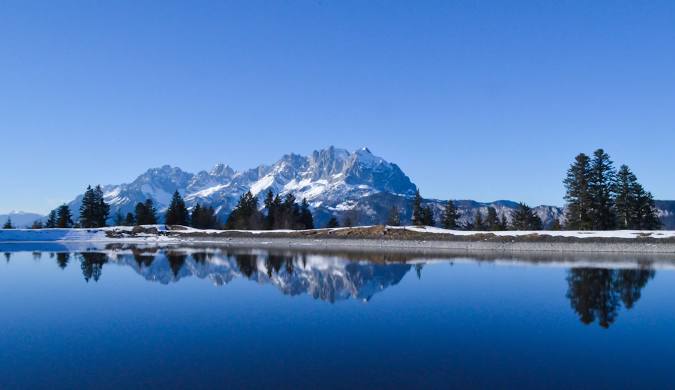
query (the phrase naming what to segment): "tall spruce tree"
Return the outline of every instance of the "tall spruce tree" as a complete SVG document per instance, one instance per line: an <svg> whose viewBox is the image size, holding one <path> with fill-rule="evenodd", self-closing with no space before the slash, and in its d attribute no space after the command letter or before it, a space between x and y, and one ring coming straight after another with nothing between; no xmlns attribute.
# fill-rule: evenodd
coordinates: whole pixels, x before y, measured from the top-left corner
<svg viewBox="0 0 675 390"><path fill-rule="evenodd" d="M124 222L124 226L134 226L136 222L136 220L133 213L129 212L126 215Z"/></svg>
<svg viewBox="0 0 675 390"><path fill-rule="evenodd" d="M173 195L165 216L165 223L168 225L176 225L189 226L189 211L188 211L184 201L179 192L176 190Z"/></svg>
<svg viewBox="0 0 675 390"><path fill-rule="evenodd" d="M340 227L339 223L336 217L334 216L332 216L328 221L326 227L327 228L336 228Z"/></svg>
<svg viewBox="0 0 675 390"><path fill-rule="evenodd" d="M107 219L109 214L109 206L104 200L103 191L99 184L94 188L88 186L83 196L80 208L80 214L79 218L80 226L84 228L93 228L106 226Z"/></svg>
<svg viewBox="0 0 675 390"><path fill-rule="evenodd" d="M197 204L193 209L191 218L190 219L192 225L191 226L196 228L203 229L215 229L219 228L219 223L214 209L212 206L208 206L208 207Z"/></svg>
<svg viewBox="0 0 675 390"><path fill-rule="evenodd" d="M618 172L614 190L616 194L615 204L617 221L616 226L620 229L633 229L656 230L661 228L661 224L652 194L644 190L643 186L638 182L637 177L633 174L628 166L622 165Z"/></svg>
<svg viewBox="0 0 675 390"><path fill-rule="evenodd" d="M540 218L536 214L530 207L523 203L519 203L515 210L513 214L512 226L514 230L540 230L543 228L543 224Z"/></svg>
<svg viewBox="0 0 675 390"><path fill-rule="evenodd" d="M413 201L412 210L412 219L411 221L412 225L419 226L424 225L423 217L422 198L420 194L419 190L416 190L415 196Z"/></svg>
<svg viewBox="0 0 675 390"><path fill-rule="evenodd" d="M592 207L594 207L589 184L592 179L592 174L589 156L582 153L576 156L575 161L568 170L564 183L566 190L566 194L564 198L567 203L566 222L567 227L571 229L582 230L589 230L594 228Z"/></svg>
<svg viewBox="0 0 675 390"><path fill-rule="evenodd" d="M635 223L635 211L637 204L636 193L637 179L630 169L627 165L622 165L618 171L614 190L616 195L615 202L617 223L616 224L617 228L622 229L629 229L633 227Z"/></svg>
<svg viewBox="0 0 675 390"><path fill-rule="evenodd" d="M228 229L238 229L247 230L260 229L263 225L262 216L258 209L258 199L249 191L241 196L236 206L233 210L228 218L226 225Z"/></svg>
<svg viewBox="0 0 675 390"><path fill-rule="evenodd" d="M51 210L47 218L45 225L46 228L55 228L57 224L57 210L55 209Z"/></svg>
<svg viewBox="0 0 675 390"><path fill-rule="evenodd" d="M487 215L485 219L485 226L487 230L492 231L496 231L501 230L499 221L497 213L497 211L494 207L490 206L488 206L487 211Z"/></svg>
<svg viewBox="0 0 675 390"><path fill-rule="evenodd" d="M309 204L304 197L300 206L300 212L298 224L301 229L314 229L314 222L312 214L310 208Z"/></svg>
<svg viewBox="0 0 675 390"><path fill-rule="evenodd" d="M56 217L56 228L69 228L73 227L72 215L69 208L65 203L57 208Z"/></svg>
<svg viewBox="0 0 675 390"><path fill-rule="evenodd" d="M613 164L608 154L603 149L599 149L594 152L592 161L590 165L590 177L588 183L588 189L591 200L591 206L592 230L610 230L615 228L616 219L614 207L614 196L613 192L616 175Z"/></svg>
<svg viewBox="0 0 675 390"><path fill-rule="evenodd" d="M457 229L458 227L459 212L455 204L452 200L448 200L443 211L441 224L443 228L448 229Z"/></svg>
<svg viewBox="0 0 675 390"><path fill-rule="evenodd" d="M485 230L485 226L480 209L476 209L473 222L473 230L481 231Z"/></svg>
<svg viewBox="0 0 675 390"><path fill-rule="evenodd" d="M152 199L148 198L144 203L139 202L135 207L135 224L140 226L141 225L152 225L157 224L157 217L156 212L157 212Z"/></svg>
<svg viewBox="0 0 675 390"><path fill-rule="evenodd" d="M432 208L429 206L425 206L421 208L421 224L424 226L435 226L435 222Z"/></svg>

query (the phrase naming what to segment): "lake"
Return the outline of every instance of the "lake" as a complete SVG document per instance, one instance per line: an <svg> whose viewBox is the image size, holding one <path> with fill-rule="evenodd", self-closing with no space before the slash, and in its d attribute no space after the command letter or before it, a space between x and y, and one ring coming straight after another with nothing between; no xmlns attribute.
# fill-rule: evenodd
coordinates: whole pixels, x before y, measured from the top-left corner
<svg viewBox="0 0 675 390"><path fill-rule="evenodd" d="M138 247L119 245L100 248L72 248L58 245L0 245L0 389L13 388L395 388L502 387L559 388L672 388L672 365L675 360L675 261L646 257L557 257L549 255L443 255L391 253L338 253L192 247Z"/></svg>

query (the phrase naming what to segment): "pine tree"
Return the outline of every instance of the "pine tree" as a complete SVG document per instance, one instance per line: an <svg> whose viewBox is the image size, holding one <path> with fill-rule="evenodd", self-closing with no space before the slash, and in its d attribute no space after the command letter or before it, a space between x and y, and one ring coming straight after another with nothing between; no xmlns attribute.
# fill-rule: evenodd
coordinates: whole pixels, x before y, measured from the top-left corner
<svg viewBox="0 0 675 390"><path fill-rule="evenodd" d="M400 221L400 213L399 209L396 205L392 205L392 206L389 211L387 222L387 225L392 226L400 226L401 222Z"/></svg>
<svg viewBox="0 0 675 390"><path fill-rule="evenodd" d="M500 230L504 231L509 230L509 225L506 213L503 213L500 220L499 225L499 230Z"/></svg>
<svg viewBox="0 0 675 390"><path fill-rule="evenodd" d="M136 220L134 216L135 215L130 212L129 211L126 215L123 225L126 226L134 226L136 222Z"/></svg>
<svg viewBox="0 0 675 390"><path fill-rule="evenodd" d="M628 166L622 165L618 172L614 190L616 194L615 204L617 221L616 226L620 229L639 229L654 230L662 228L654 202L652 194L644 190L643 186L638 182L637 177L633 174Z"/></svg>
<svg viewBox="0 0 675 390"><path fill-rule="evenodd" d="M122 214L120 210L117 210L114 216L113 220L114 226L124 226L125 224L124 216Z"/></svg>
<svg viewBox="0 0 675 390"><path fill-rule="evenodd" d="M45 225L46 228L55 228L57 224L57 212L55 208L54 210L50 211L46 222Z"/></svg>
<svg viewBox="0 0 675 390"><path fill-rule="evenodd" d="M88 228L102 227L106 226L106 222L109 214L109 206L104 200L102 188L98 185L94 188L88 186L83 196L80 208L80 215L79 220L81 227Z"/></svg>
<svg viewBox="0 0 675 390"><path fill-rule="evenodd" d="M523 203L519 203L515 211L514 210L512 225L514 230L541 230L543 226L542 221L530 207Z"/></svg>
<svg viewBox="0 0 675 390"><path fill-rule="evenodd" d="M556 231L560 231L562 230L562 226L559 220L560 219L555 218L549 228L549 230Z"/></svg>
<svg viewBox="0 0 675 390"><path fill-rule="evenodd" d="M443 228L448 229L457 229L458 225L459 213L457 208L452 200L448 200L446 204L442 215L442 219L441 223Z"/></svg>
<svg viewBox="0 0 675 390"><path fill-rule="evenodd" d="M107 225L107 221L109 214L110 210L110 206L105 202L104 197L104 193L100 185L97 185L94 190L95 200L95 222L98 227L104 227Z"/></svg>
<svg viewBox="0 0 675 390"><path fill-rule="evenodd" d="M62 204L64 205L59 206L56 213L57 214L56 223L56 228L71 228L73 225L72 215L69 208L66 204Z"/></svg>
<svg viewBox="0 0 675 390"><path fill-rule="evenodd" d="M8 217L4 225L3 224L3 229L14 229L14 227L13 225L10 217Z"/></svg>
<svg viewBox="0 0 675 390"><path fill-rule="evenodd" d="M589 186L592 174L589 157L585 154L581 153L575 158L575 162L571 165L567 173L564 183L566 190L565 199L567 203L566 224L570 229L583 230L589 230L594 227L592 211L592 198Z"/></svg>
<svg viewBox="0 0 675 390"><path fill-rule="evenodd" d="M616 226L620 229L629 229L634 225L635 219L634 211L637 204L637 200L635 197L635 191L637 183L637 178L631 171L627 165L622 165L618 172L614 190L616 194L615 203L617 221Z"/></svg>
<svg viewBox="0 0 675 390"><path fill-rule="evenodd" d="M476 209L476 212L474 216L473 226L473 230L475 230L480 231L485 230L485 226L480 209Z"/></svg>
<svg viewBox="0 0 675 390"><path fill-rule="evenodd" d="M280 199L277 195L276 199L271 189L267 193L264 201L265 213L265 228L269 230L275 229L277 225L276 223L276 219L278 216L279 211L278 206L280 202Z"/></svg>
<svg viewBox="0 0 675 390"><path fill-rule="evenodd" d="M435 221L432 208L429 206L424 206L426 207L422 207L421 211L422 223L425 226L435 226Z"/></svg>
<svg viewBox="0 0 675 390"><path fill-rule="evenodd" d="M83 196L82 201L80 208L80 218L79 216L80 225L85 228L90 228L95 227L95 196L94 191L91 186L88 186Z"/></svg>
<svg viewBox="0 0 675 390"><path fill-rule="evenodd" d="M299 224L301 229L314 229L314 222L310 207L306 199L303 198L300 208Z"/></svg>
<svg viewBox="0 0 675 390"><path fill-rule="evenodd" d="M614 209L614 202L613 191L616 174L611 160L608 154L602 149L598 149L594 153L592 161L590 165L590 177L588 183L588 188L591 200L591 216L593 224L592 230L609 230L614 229L616 220Z"/></svg>
<svg viewBox="0 0 675 390"><path fill-rule="evenodd" d="M327 223L326 228L336 228L340 227L340 226L336 217L334 216L332 216Z"/></svg>
<svg viewBox="0 0 675 390"><path fill-rule="evenodd" d="M140 226L141 225L152 225L157 224L156 210L154 206L154 202L150 199L146 199L144 203L139 202L135 207L135 224Z"/></svg>
<svg viewBox="0 0 675 390"><path fill-rule="evenodd" d="M183 199L177 190L176 190L173 195L172 199L166 213L165 220L166 225L177 225L188 226L189 213L186 207L185 203Z"/></svg>
<svg viewBox="0 0 675 390"><path fill-rule="evenodd" d="M485 226L487 230L492 231L496 231L501 230L499 221L496 209L492 206L488 206L487 211L487 215L485 221Z"/></svg>
<svg viewBox="0 0 675 390"><path fill-rule="evenodd" d="M413 201L412 212L412 225L419 226L424 225L423 218L423 214L422 216L423 211L421 203L422 199L419 190L416 190L415 196Z"/></svg>
<svg viewBox="0 0 675 390"><path fill-rule="evenodd" d="M33 222L31 226L31 229L40 229L44 228L44 225L42 221L38 220L37 220Z"/></svg>
<svg viewBox="0 0 675 390"><path fill-rule="evenodd" d="M241 196L236 207L233 210L228 218L226 225L228 229L238 229L247 230L260 229L263 223L262 216L258 209L258 199L249 191Z"/></svg>

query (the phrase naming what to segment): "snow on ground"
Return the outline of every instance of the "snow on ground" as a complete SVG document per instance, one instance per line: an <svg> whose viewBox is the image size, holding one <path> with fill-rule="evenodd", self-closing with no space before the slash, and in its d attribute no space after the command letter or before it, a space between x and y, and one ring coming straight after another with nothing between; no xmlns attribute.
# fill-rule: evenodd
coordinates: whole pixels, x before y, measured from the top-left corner
<svg viewBox="0 0 675 390"><path fill-rule="evenodd" d="M671 238L675 237L675 231L648 231L628 230L606 231L471 231L451 230L434 227L424 226L407 226L403 227L387 226L391 229L404 229L410 231L441 234L450 234L460 236L469 236L479 234L493 234L497 236L523 236L534 235L558 237L591 238L636 238L640 237L663 238Z"/></svg>
<svg viewBox="0 0 675 390"><path fill-rule="evenodd" d="M133 242L176 241L181 240L180 236L170 237L146 233L140 233L129 237L119 238L111 238L106 235L106 231L131 232L132 227L105 227L107 228L83 229L0 229L0 242L44 242L67 241L126 241ZM434 227L402 226L387 226L388 229L404 229L410 231L437 234L449 234L459 236L469 236L481 234L493 234L497 236L515 237L537 235L542 236L584 238L620 238L627 239L648 237L653 238L675 238L675 231L636 231L632 230L614 231L501 231L485 232L450 230ZM187 233L216 234L226 232L222 230L203 230L187 227L182 227L171 232L175 233ZM303 232L301 230L232 230L229 232L240 232L252 234ZM158 231L168 231L167 225L148 225L143 228L154 228ZM350 228L344 228L318 229L336 231ZM353 229L368 228L372 226L354 227Z"/></svg>
<svg viewBox="0 0 675 390"><path fill-rule="evenodd" d="M0 242L43 242L66 241L90 242L103 241L117 241L120 239L114 239L106 236L106 231L122 231L131 232L132 227L109 227L105 228L79 229L60 228L48 229L0 229ZM171 238L149 234L138 234L133 237L125 238L122 240L135 242L160 241L172 240ZM166 225L149 225L143 227L150 228L155 228L159 231L166 231Z"/></svg>

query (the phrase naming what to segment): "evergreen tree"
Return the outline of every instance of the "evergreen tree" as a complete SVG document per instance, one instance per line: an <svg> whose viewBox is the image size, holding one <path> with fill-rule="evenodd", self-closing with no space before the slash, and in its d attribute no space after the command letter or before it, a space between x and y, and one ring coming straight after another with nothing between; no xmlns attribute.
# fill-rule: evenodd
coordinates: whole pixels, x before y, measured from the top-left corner
<svg viewBox="0 0 675 390"><path fill-rule="evenodd" d="M617 222L616 225L618 229L629 229L633 227L635 223L635 210L638 202L635 195L637 183L637 178L631 171L627 165L622 165L618 172L614 190L616 194L615 202Z"/></svg>
<svg viewBox="0 0 675 390"><path fill-rule="evenodd" d="M136 220L134 216L135 215L130 212L128 212L125 217L123 225L126 226L134 226L136 222Z"/></svg>
<svg viewBox="0 0 675 390"><path fill-rule="evenodd" d="M519 203L515 211L514 210L512 225L514 230L541 230L543 226L542 221L530 207L523 203Z"/></svg>
<svg viewBox="0 0 675 390"><path fill-rule="evenodd" d="M485 221L485 226L487 230L492 231L496 231L501 230L499 221L496 209L494 207L488 206L487 211L487 215Z"/></svg>
<svg viewBox="0 0 675 390"><path fill-rule="evenodd" d="M650 192L646 192L642 186L638 184L635 197L636 197L637 203L635 211L636 221L635 228L643 230L657 230L661 228L661 224L652 194Z"/></svg>
<svg viewBox="0 0 675 390"><path fill-rule="evenodd" d="M579 230L588 230L593 228L592 198L589 186L592 174L589 157L585 154L581 153L575 158L575 162L571 165L567 173L564 183L566 190L565 199L567 203L566 223L569 228Z"/></svg>
<svg viewBox="0 0 675 390"><path fill-rule="evenodd" d="M80 208L80 218L79 216L80 225L85 228L93 228L106 226L106 222L109 214L109 205L104 201L102 188L99 185L94 188L88 186L84 194Z"/></svg>
<svg viewBox="0 0 675 390"><path fill-rule="evenodd" d="M336 228L340 227L340 226L336 217L334 216L332 216L327 223L326 228Z"/></svg>
<svg viewBox="0 0 675 390"><path fill-rule="evenodd" d="M109 214L110 210L110 206L105 202L104 197L104 193L100 185L97 185L94 190L95 200L96 200L95 207L95 220L97 227L104 227L107 225L107 221Z"/></svg>
<svg viewBox="0 0 675 390"><path fill-rule="evenodd" d="M3 229L14 229L14 227L12 223L11 218L8 217L4 225L3 224Z"/></svg>
<svg viewBox="0 0 675 390"><path fill-rule="evenodd" d="M614 209L614 202L613 191L616 174L611 160L608 154L602 149L598 149L594 153L592 161L590 165L590 175L588 183L588 189L591 200L591 216L593 224L592 230L609 230L614 229L616 220Z"/></svg>
<svg viewBox="0 0 675 390"><path fill-rule="evenodd" d="M301 229L314 229L314 222L312 214L307 200L303 198L302 202L300 206L299 224Z"/></svg>
<svg viewBox="0 0 675 390"><path fill-rule="evenodd" d="M40 229L44 228L44 225L42 221L38 220L37 220L33 222L31 226L31 229Z"/></svg>
<svg viewBox="0 0 675 390"><path fill-rule="evenodd" d="M45 225L46 228L55 228L57 224L57 212L55 208L54 210L50 211L46 222Z"/></svg>
<svg viewBox="0 0 675 390"><path fill-rule="evenodd" d="M115 226L123 226L125 225L125 221L124 217L120 211L118 210L115 214L113 220L114 227Z"/></svg>
<svg viewBox="0 0 675 390"><path fill-rule="evenodd" d="M387 222L387 225L392 226L400 226L401 222L400 221L400 213L399 209L396 205L392 205L392 206L389 211Z"/></svg>
<svg viewBox="0 0 675 390"><path fill-rule="evenodd" d="M619 229L637 229L654 230L662 228L654 202L652 194L646 191L638 181L636 176L632 173L628 166L622 165L619 170L615 186L616 198L615 202L617 222L616 224Z"/></svg>
<svg viewBox="0 0 675 390"><path fill-rule="evenodd" d="M485 226L480 209L476 209L476 212L474 216L473 226L473 230L481 231L485 230Z"/></svg>
<svg viewBox="0 0 675 390"><path fill-rule="evenodd" d="M166 213L165 220L166 225L179 225L188 226L189 213L186 207L185 203L183 199L177 190L176 190L173 195L172 199Z"/></svg>
<svg viewBox="0 0 675 390"><path fill-rule="evenodd" d="M72 215L69 208L66 204L62 204L64 205L59 206L56 213L57 214L56 219L56 228L71 228L73 225Z"/></svg>
<svg viewBox="0 0 675 390"><path fill-rule="evenodd" d="M421 208L421 222L423 226L435 226L435 222L432 208L430 206L426 206Z"/></svg>
<svg viewBox="0 0 675 390"><path fill-rule="evenodd" d="M555 218L553 221L553 222L549 228L549 230L556 231L560 231L562 230L562 226L559 220L560 219Z"/></svg>
<svg viewBox="0 0 675 390"><path fill-rule="evenodd" d="M212 206L208 206L208 207L197 204L194 208L192 213L191 220L192 226L199 229L215 229L219 228L219 224L218 219Z"/></svg>
<svg viewBox="0 0 675 390"><path fill-rule="evenodd" d="M504 231L509 230L509 225L506 213L503 213L500 220L499 225L499 230L500 230Z"/></svg>
<svg viewBox="0 0 675 390"><path fill-rule="evenodd" d="M423 225L423 212L421 203L422 199L419 190L416 190L415 196L413 201L412 212L412 225L419 226Z"/></svg>
<svg viewBox="0 0 675 390"><path fill-rule="evenodd" d="M265 213L265 228L269 230L275 229L276 225L276 219L278 215L279 211L280 198L277 195L276 199L271 189L267 193L264 201Z"/></svg>
<svg viewBox="0 0 675 390"><path fill-rule="evenodd" d="M154 202L150 199L146 199L144 203L139 202L135 207L135 224L140 226L141 225L152 225L157 224L156 210L154 206Z"/></svg>
<svg viewBox="0 0 675 390"><path fill-rule="evenodd" d="M247 230L260 229L263 223L261 214L258 209L258 200L249 190L241 196L236 207L233 210L228 218L226 225L228 229L238 229Z"/></svg>
<svg viewBox="0 0 675 390"><path fill-rule="evenodd" d="M446 229L457 229L458 225L459 213L457 208L452 200L448 200L444 209L442 216L442 227Z"/></svg>

